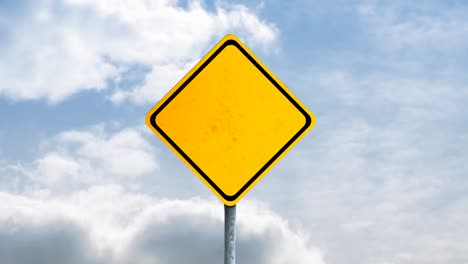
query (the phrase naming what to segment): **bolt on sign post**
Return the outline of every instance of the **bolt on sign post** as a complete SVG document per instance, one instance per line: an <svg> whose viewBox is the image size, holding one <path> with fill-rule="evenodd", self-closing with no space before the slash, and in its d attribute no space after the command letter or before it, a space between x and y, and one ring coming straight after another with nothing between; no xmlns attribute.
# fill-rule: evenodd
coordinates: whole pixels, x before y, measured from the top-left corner
<svg viewBox="0 0 468 264"><path fill-rule="evenodd" d="M146 115L146 124L198 177L225 205L225 264L235 264L235 206L250 190L315 124L315 117L263 63L255 56L251 50L234 35L229 34L214 46Z"/></svg>

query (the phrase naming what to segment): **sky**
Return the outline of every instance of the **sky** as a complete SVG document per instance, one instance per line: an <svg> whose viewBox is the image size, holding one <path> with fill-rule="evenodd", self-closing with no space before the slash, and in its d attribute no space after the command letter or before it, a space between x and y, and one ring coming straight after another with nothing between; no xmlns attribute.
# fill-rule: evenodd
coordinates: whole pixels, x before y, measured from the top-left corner
<svg viewBox="0 0 468 264"><path fill-rule="evenodd" d="M146 112L226 34L231 33L239 37L262 61L316 116L317 124L237 205L237 258L239 263L280 264L343 264L468 263L468 227L468 76L468 3L464 1L381 1L375 0L293 1L111 0L62 0L10 1L0 0L0 260L6 264L109 264L220 263L223 259L223 205L211 192L144 124Z"/></svg>

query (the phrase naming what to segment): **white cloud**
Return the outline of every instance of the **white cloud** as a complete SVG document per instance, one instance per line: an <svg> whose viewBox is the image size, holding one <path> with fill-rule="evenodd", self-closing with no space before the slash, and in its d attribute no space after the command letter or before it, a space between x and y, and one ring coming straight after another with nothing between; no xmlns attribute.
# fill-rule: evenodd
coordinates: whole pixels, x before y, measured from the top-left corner
<svg viewBox="0 0 468 264"><path fill-rule="evenodd" d="M98 126L80 131L65 131L40 144L41 154L30 164L7 165L0 167L1 176L14 172L30 179L21 184L22 188L18 190L15 178L6 177L1 183L0 198L0 246L0 259L10 264L37 263L84 263L99 264L112 263L116 264L139 263L214 263L223 259L223 205L214 197L209 200L196 198L185 200L173 200L165 198L156 198L140 191L128 191L134 181L127 181L126 177L138 177L157 168L155 154L139 129L133 128L113 130L106 126ZM287 221L262 204L251 200L247 200L238 206L237 219L238 234L237 249L238 262L284 264L295 263L320 264L324 263L321 252L313 246L306 231L292 228ZM138 172L142 162L146 162L148 170ZM127 160L127 156L136 158ZM26 247L28 253L22 252Z"/></svg>
<svg viewBox="0 0 468 264"><path fill-rule="evenodd" d="M459 246L468 243L468 232L459 228L468 216L466 208L468 183L465 178L468 167L466 163L468 145L457 137L466 133L435 126L434 130L427 129L431 125L418 123L411 125L411 121L403 122L404 115L377 121L357 115L353 117L356 112L351 110L347 113L343 112L318 116L318 125L305 140L298 149L289 154L288 161L281 165L276 182L266 179L266 189L277 190L280 185L280 193L272 193L259 197L255 191L253 196L270 202L275 210L291 219L298 219L314 235L314 239L327 252L324 256L327 263L345 263L349 262L370 263L464 263L468 256ZM284 177L293 179L286 183Z"/></svg>
<svg viewBox="0 0 468 264"><path fill-rule="evenodd" d="M0 192L0 244L0 258L8 264L28 263L32 260L36 263L112 263L116 264L133 263L209 263L222 262L223 254L223 205L217 201L196 199L186 200L174 200L158 199L145 195L125 192L118 185L104 185L58 197L42 197L35 195L23 196ZM238 261L244 263L258 263L287 264L291 263L318 264L324 263L320 253L317 249L309 245L307 237L291 229L286 221L258 203L248 202L238 207L238 232L237 251ZM21 251L28 247L27 253Z"/></svg>
<svg viewBox="0 0 468 264"><path fill-rule="evenodd" d="M136 178L158 171L157 155L155 147L148 141L140 130L135 128L125 128L117 131L113 131L107 127L97 126L86 130L78 131L65 131L50 139L42 142L42 154L29 164L21 163L14 167L5 168L6 171L16 171L16 174L23 174L41 186L45 186L51 190L58 190L65 192L75 189L105 182L125 182L130 185L138 182Z"/></svg>
<svg viewBox="0 0 468 264"><path fill-rule="evenodd" d="M28 16L17 17L16 27L6 27L7 36L0 52L2 59L0 63L0 93L14 100L45 99L50 102L57 102L83 90L100 90L108 89L110 80L118 80L123 71L135 64L142 64L153 68L143 87L138 87L129 91L125 86L111 92L110 98L117 103L127 99L135 103L153 102L166 90L170 89L188 68L192 66L214 42L226 33L236 33L254 47L272 48L279 32L274 26L262 20L251 10L242 5L218 2L214 9L210 9L201 1L189 1L188 7L181 7L177 1L147 1L141 0L131 1L117 0L99 1L69 0L64 2L58 1L38 1L25 6L29 9Z"/></svg>

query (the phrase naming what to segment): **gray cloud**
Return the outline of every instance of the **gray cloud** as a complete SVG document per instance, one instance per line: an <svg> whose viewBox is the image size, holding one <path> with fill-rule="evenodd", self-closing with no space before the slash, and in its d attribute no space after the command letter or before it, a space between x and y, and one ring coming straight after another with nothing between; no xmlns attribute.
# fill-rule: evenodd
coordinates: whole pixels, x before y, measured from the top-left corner
<svg viewBox="0 0 468 264"><path fill-rule="evenodd" d="M99 257L91 246L84 230L72 222L66 221L62 219L51 219L48 223L34 224L34 219L29 222L25 222L19 223L17 218L12 218L7 222L1 222L0 229L0 256L2 263L9 264L28 264L32 263L43 264L59 263L68 264L79 264L83 263L90 264L99 264L104 262L100 261Z"/></svg>
<svg viewBox="0 0 468 264"><path fill-rule="evenodd" d="M115 185L94 187L61 197L49 197L40 192L33 193L32 196L23 196L4 192L0 193L0 246L0 257L2 263L11 264L36 263L41 264L64 263L100 264L115 263L121 264L140 263L144 264L163 263L217 263L223 261L223 205L217 201L195 199L189 200L159 200L146 195L130 193ZM307 237L291 229L285 221L261 204L251 202L243 204L239 211L240 217L238 221L238 260L242 263L269 263L286 264L293 263L322 264L323 260L318 250L310 246Z"/></svg>

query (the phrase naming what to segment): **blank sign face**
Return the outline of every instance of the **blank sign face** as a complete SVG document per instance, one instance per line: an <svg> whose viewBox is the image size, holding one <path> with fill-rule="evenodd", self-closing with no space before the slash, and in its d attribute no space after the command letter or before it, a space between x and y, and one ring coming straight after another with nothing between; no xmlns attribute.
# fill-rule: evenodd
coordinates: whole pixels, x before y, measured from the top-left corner
<svg viewBox="0 0 468 264"><path fill-rule="evenodd" d="M315 125L315 117L286 87L283 83L271 73L239 39L232 35L227 35L161 100L148 113L146 123L218 197L227 205L235 205L303 135Z"/></svg>

